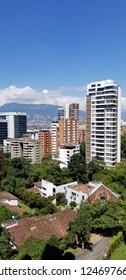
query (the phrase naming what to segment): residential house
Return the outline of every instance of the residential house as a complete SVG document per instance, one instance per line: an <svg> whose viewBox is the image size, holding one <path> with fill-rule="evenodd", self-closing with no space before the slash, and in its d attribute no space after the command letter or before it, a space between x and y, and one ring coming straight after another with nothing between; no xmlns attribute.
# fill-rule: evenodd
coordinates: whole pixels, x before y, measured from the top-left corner
<svg viewBox="0 0 126 280"><path fill-rule="evenodd" d="M15 220L7 221L6 222L2 224L2 226L8 228L9 231L11 235L12 242L18 247L22 246L26 240L30 237L33 237L42 240L49 240L52 235L55 235L58 239L62 239L66 234L69 227L69 222L75 219L77 212L71 209L66 209L59 212L53 214L49 214L44 216L38 216L21 218L16 223Z"/></svg>
<svg viewBox="0 0 126 280"><path fill-rule="evenodd" d="M88 201L92 202L98 199L111 200L111 201L116 199L120 196L118 194L113 192L106 186L101 182L97 181L93 181L86 184L78 184L77 181L76 181L58 186L54 185L53 183L42 179L42 180L43 181L34 183L34 188L37 188L42 196L48 197L49 196L54 196L58 193L65 193L67 201L67 204L70 205L70 203L74 201L76 204L80 204L81 202Z"/></svg>
<svg viewBox="0 0 126 280"><path fill-rule="evenodd" d="M18 206L18 198L8 192L4 191L0 192L0 203L4 204L8 204L12 206Z"/></svg>
<svg viewBox="0 0 126 280"><path fill-rule="evenodd" d="M38 189L39 190L41 195L46 197L50 196L54 196L58 193L66 193L66 188L69 186L73 186L77 185L77 181L76 181L69 183L57 186L53 184L53 183L46 180L42 179L42 181L36 182L34 184L34 188Z"/></svg>
<svg viewBox="0 0 126 280"><path fill-rule="evenodd" d="M97 181L92 181L87 184L83 184L72 186L68 186L67 189L66 193L66 197L68 204L68 205L72 202L74 201L76 204L80 204L81 202L88 201L92 202L93 201L98 200L96 199L111 201L116 200L119 196L119 194L113 192L101 182Z"/></svg>

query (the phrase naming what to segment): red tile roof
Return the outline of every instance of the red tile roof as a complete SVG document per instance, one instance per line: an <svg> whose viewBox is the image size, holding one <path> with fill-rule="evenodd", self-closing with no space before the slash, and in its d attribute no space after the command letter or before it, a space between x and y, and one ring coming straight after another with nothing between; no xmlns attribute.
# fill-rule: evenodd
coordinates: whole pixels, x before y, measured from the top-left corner
<svg viewBox="0 0 126 280"><path fill-rule="evenodd" d="M37 181L39 182L34 182L34 186L40 188L42 187L42 181Z"/></svg>
<svg viewBox="0 0 126 280"><path fill-rule="evenodd" d="M4 191L3 191L1 192L0 193L0 199L4 199L13 200L18 200L18 198L8 192Z"/></svg>
<svg viewBox="0 0 126 280"><path fill-rule="evenodd" d="M34 193L41 194L42 193L38 188L34 187L30 188L28 188L27 191Z"/></svg>
<svg viewBox="0 0 126 280"><path fill-rule="evenodd" d="M93 189L95 188L87 184L79 184L81 185L76 185L73 187L72 188L73 190L80 191L85 193L89 192Z"/></svg>
<svg viewBox="0 0 126 280"><path fill-rule="evenodd" d="M15 244L19 247L23 245L27 238L31 236L42 240L48 240L53 234L57 236L58 240L64 237L68 229L69 223L72 219L73 221L76 216L76 212L70 209L66 209L61 211L54 214L49 214L45 216L40 217L29 217L23 218L18 221L18 225L9 229L10 232Z"/></svg>

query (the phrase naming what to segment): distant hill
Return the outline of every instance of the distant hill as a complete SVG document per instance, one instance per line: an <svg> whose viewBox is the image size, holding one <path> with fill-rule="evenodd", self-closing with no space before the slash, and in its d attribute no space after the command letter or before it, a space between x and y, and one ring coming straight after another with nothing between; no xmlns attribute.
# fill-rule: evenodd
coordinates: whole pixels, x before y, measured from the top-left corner
<svg viewBox="0 0 126 280"><path fill-rule="evenodd" d="M0 107L0 112L26 112L28 116L28 123L31 124L41 124L46 126L46 124L50 124L52 121L53 120L57 118L58 110L58 108L62 107L62 106L50 104L29 104L17 103L13 102L11 103L7 103L1 106ZM86 116L85 111L81 110L79 112L79 116L80 120L84 120ZM122 111L121 114L121 118L125 123L126 121L126 111Z"/></svg>
<svg viewBox="0 0 126 280"><path fill-rule="evenodd" d="M46 126L46 124L50 124L52 121L53 120L57 118L58 111L58 107L59 108L63 107L61 106L50 104L29 104L17 103L13 102L11 103L7 103L1 106L0 108L0 112L26 112L28 117L28 124L35 125L41 124L43 127L43 125ZM85 111L81 110L80 109L79 115L81 120L85 119Z"/></svg>

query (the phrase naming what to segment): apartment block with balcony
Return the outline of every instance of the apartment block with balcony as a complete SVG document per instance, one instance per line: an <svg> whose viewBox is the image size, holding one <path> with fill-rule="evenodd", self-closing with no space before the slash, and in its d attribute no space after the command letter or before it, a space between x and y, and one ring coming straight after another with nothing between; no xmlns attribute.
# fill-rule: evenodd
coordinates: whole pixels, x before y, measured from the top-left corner
<svg viewBox="0 0 126 280"><path fill-rule="evenodd" d="M41 145L41 141L39 140L35 140L31 139L31 137L27 135L23 136L25 137L19 138L15 138L11 140L11 158L19 157L23 157L27 159L29 159L32 164L36 163L40 163L42 159Z"/></svg>
<svg viewBox="0 0 126 280"><path fill-rule="evenodd" d="M104 80L102 81L94 82L87 85L86 109L86 160L87 162L91 161L94 157L98 157L101 160L108 166L115 166L116 162L120 162L120 153L121 131L121 125L120 100L121 90L119 85L112 80Z"/></svg>

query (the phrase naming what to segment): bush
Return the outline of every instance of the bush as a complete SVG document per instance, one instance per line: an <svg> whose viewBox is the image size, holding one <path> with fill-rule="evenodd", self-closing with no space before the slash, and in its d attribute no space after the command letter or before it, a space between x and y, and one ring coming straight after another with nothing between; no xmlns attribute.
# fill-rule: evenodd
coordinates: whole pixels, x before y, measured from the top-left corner
<svg viewBox="0 0 126 280"><path fill-rule="evenodd" d="M120 244L120 243L124 242L124 237L122 232L118 232L118 234L117 235L113 237L113 239L110 244L109 248L107 252L107 256L106 259L109 259L111 255Z"/></svg>

